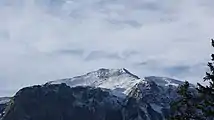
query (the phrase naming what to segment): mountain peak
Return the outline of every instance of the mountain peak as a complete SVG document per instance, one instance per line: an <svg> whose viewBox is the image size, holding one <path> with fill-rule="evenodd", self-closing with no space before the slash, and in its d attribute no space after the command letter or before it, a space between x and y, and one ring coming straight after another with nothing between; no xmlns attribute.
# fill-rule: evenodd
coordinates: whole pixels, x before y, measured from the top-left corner
<svg viewBox="0 0 214 120"><path fill-rule="evenodd" d="M136 75L135 75L127 70L126 68L122 68L122 69L125 73L129 74L134 77L138 79L141 79Z"/></svg>
<svg viewBox="0 0 214 120"><path fill-rule="evenodd" d="M117 69L111 69L101 68L96 71L91 72L86 74L87 75L94 74L92 75L97 75L97 77L102 78L106 78L118 76L123 75L125 74L130 76L131 77L138 79L141 79L139 77L135 75L130 72L125 68Z"/></svg>
<svg viewBox="0 0 214 120"><path fill-rule="evenodd" d="M126 92L136 84L143 80L144 79L141 79L137 76L133 74L126 69L125 68L117 69L110 69L102 68L95 71L90 72L83 75L71 78L63 79L49 82L48 84L59 84L64 83L71 87L82 86L87 86L98 87L108 89L113 91L114 95L120 96L123 97Z"/></svg>

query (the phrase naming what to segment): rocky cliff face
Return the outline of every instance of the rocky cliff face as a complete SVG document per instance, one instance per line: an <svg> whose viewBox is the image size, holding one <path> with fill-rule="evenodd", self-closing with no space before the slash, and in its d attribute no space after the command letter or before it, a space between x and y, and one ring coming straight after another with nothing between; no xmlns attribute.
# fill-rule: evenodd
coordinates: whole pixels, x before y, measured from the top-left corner
<svg viewBox="0 0 214 120"><path fill-rule="evenodd" d="M71 88L63 83L58 85L52 85L36 86L25 88L19 91L15 96L12 101L11 105L9 105L3 118L3 120L72 120L70 119L79 120L122 120L122 115L120 111L121 109L115 96L113 96L107 92L99 88L85 87L79 87Z"/></svg>
<svg viewBox="0 0 214 120"><path fill-rule="evenodd" d="M183 82L168 78L158 77L147 77L142 79L131 73L125 69L116 69L112 70L108 69L100 69L100 70L91 72L81 76L49 82L43 85L24 88L19 91L13 98L10 103L5 110L5 113L2 120L72 120L70 119L79 120L163 120L167 118L169 114L169 103L174 99L178 97L176 90L177 86L183 83Z"/></svg>
<svg viewBox="0 0 214 120"><path fill-rule="evenodd" d="M169 104L172 100L176 98L177 92L176 94L176 89L169 86L167 87L158 86L154 81L144 81L134 86L132 90L127 97L126 102L126 107L123 112L124 112L125 120L163 120L168 117L169 113L169 108L170 108Z"/></svg>

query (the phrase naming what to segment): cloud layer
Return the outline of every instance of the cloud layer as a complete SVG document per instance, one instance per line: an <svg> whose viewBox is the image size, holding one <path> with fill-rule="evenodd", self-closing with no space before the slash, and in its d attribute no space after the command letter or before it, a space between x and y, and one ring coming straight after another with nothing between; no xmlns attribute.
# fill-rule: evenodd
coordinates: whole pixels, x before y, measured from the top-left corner
<svg viewBox="0 0 214 120"><path fill-rule="evenodd" d="M75 76L103 67L108 68L126 68L140 76L156 75L172 77L184 80L188 80L194 83L201 82L206 69L206 64L209 59L209 55L212 51L209 41L214 35L214 7L213 9L214 1L210 0L141 0L47 0L0 0L0 7L0 72L0 96L10 95L20 88L28 85L45 83L46 81Z"/></svg>

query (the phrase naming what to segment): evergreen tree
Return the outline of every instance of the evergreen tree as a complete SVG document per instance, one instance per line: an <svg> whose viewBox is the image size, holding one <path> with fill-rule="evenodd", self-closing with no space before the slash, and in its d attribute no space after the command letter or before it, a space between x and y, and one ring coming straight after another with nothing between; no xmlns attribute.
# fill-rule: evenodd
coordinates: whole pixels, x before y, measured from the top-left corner
<svg viewBox="0 0 214 120"><path fill-rule="evenodd" d="M208 62L209 72L206 72L206 76L204 77L204 81L208 82L208 85L205 85L205 86L198 83L198 87L195 90L197 93L191 92L190 87L188 82L185 82L185 84L179 87L178 90L178 94L180 95L180 99L176 101L172 102L171 109L172 113L171 114L170 120L214 120L214 54L211 54L211 60L212 61ZM214 47L214 40L212 39L211 38L212 47Z"/></svg>
<svg viewBox="0 0 214 120"><path fill-rule="evenodd" d="M181 96L179 96L178 100L171 103L171 115L170 120L204 120L201 114L197 108L197 104L198 100L197 101L197 96L194 91L193 93L193 88L190 88L190 86L188 82L186 81L184 84L179 87L177 93Z"/></svg>
<svg viewBox="0 0 214 120"><path fill-rule="evenodd" d="M211 60L212 61L208 62L209 72L207 72L205 78L204 76L204 81L207 81L209 84L205 86L202 85L198 83L198 88L197 88L199 95L199 99L201 99L201 101L199 105L199 106L207 120L214 120L214 54L212 54L211 56ZM211 43L212 41L212 47L214 47L214 41L212 38Z"/></svg>

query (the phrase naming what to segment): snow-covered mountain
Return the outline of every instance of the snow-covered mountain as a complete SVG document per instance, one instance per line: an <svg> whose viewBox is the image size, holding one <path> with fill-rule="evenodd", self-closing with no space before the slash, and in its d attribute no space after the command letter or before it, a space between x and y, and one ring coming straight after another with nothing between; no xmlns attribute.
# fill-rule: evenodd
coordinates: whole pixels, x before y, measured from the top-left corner
<svg viewBox="0 0 214 120"><path fill-rule="evenodd" d="M47 104L53 106L60 107L60 109L64 110L63 105L65 108L67 113L65 116L69 119L73 117L79 118L76 120L85 120L85 117L79 117L73 114L72 111L77 113L82 112L81 116L86 116L93 113L93 116L90 116L86 119L95 120L165 120L169 114L170 102L178 97L176 89L179 85L183 84L183 81L175 80L170 78L150 76L151 77L140 78L130 72L125 68L119 69L105 69L103 68L96 71L93 71L83 75L71 78L61 79L53 81L48 82L44 85L25 88L19 91L14 98L14 102L16 104L12 104L8 110L12 109L16 109L17 113L13 111L13 113L7 112L3 118L3 120L13 120L9 118L14 118L14 115L17 115L19 110L24 110L19 117L20 120L22 119L22 117L34 115L34 111L30 110L29 112L24 111L36 101L41 101L35 103L39 106L32 105L32 107L36 107L38 109L45 109L50 110L50 114L54 114L57 118L57 114L55 114L58 110L54 108L46 106L48 108L42 108ZM49 118L53 118L53 116L41 116L44 114L41 110L38 115L42 118L48 119ZM54 98L54 103L45 103L48 101L53 101ZM64 104L68 105L71 107L65 107ZM116 117L118 119L111 119ZM36 118L31 118L33 120ZM20 104L18 107L17 104Z"/></svg>

